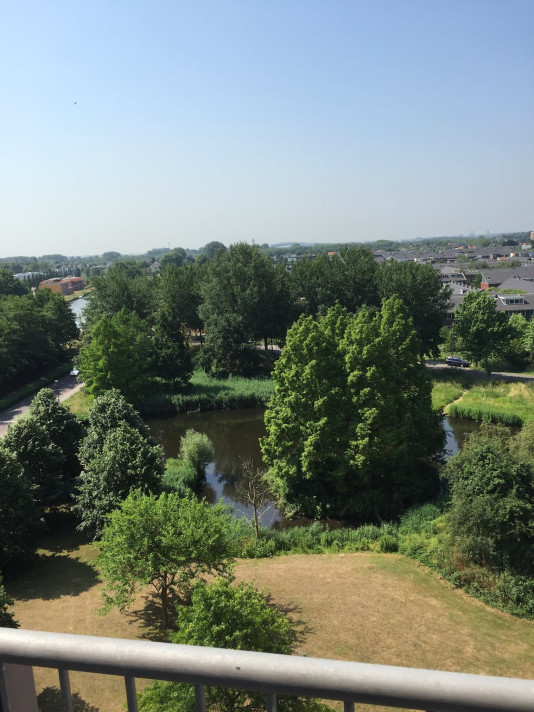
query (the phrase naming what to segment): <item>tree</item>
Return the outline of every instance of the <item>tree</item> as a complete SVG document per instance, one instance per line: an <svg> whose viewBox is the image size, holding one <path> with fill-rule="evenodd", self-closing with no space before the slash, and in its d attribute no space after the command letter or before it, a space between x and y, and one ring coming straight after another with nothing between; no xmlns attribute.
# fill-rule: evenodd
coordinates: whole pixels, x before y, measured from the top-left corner
<svg viewBox="0 0 534 712"><path fill-rule="evenodd" d="M449 460L443 475L449 479L451 499L448 515L452 548L455 553L454 558L501 571L509 570L516 574L530 576L534 571L534 482L529 465L516 459L512 452L509 432L506 428L483 425L479 433L470 435L459 453Z"/></svg>
<svg viewBox="0 0 534 712"><path fill-rule="evenodd" d="M144 495L138 491L130 494L112 514L102 536L99 568L106 581L103 593L105 611L116 605L122 610L131 603L138 586L152 584L160 600L163 624L167 629L170 624L169 604L172 597L189 603L194 580L213 574L226 575L231 571L235 521L222 504L211 506L193 497L180 498L176 494Z"/></svg>
<svg viewBox="0 0 534 712"><path fill-rule="evenodd" d="M167 313L174 330L182 330L184 327L193 331L200 331L203 325L198 313L201 301L200 290L200 284L202 269L194 264L179 268L171 264L161 271L157 287L158 293L158 309Z"/></svg>
<svg viewBox="0 0 534 712"><path fill-rule="evenodd" d="M467 293L454 315L453 328L457 336L461 339L463 351L477 363L483 361L488 375L490 371L488 363L490 357L500 353L508 342L510 338L510 331L508 327L506 313L496 311L496 300L485 291Z"/></svg>
<svg viewBox="0 0 534 712"><path fill-rule="evenodd" d="M261 517L271 505L272 495L266 476L268 471L263 468L257 468L251 458L242 458L242 477L240 483L236 489L236 492L240 500L251 507L253 511L253 517L252 522L256 538L259 538L259 528Z"/></svg>
<svg viewBox="0 0 534 712"><path fill-rule="evenodd" d="M186 259L186 251L182 248L178 247L171 250L161 257L160 263L162 270L167 266L172 264L179 268L181 267Z"/></svg>
<svg viewBox="0 0 534 712"><path fill-rule="evenodd" d="M195 645L289 655L294 647L294 636L291 623L282 612L270 605L267 597L248 583L233 584L229 579L219 579L210 585L200 582L194 586L191 606L177 610L177 632L171 635L171 642L176 644ZM161 682L157 681L146 688L139 698L139 708L141 712L192 712L195 708L194 689L188 684ZM207 708L221 712L226 710L257 712L265 709L265 696L261 693L224 688L207 687L205 691ZM285 712L297 712L327 710L326 706L314 702L280 696L277 700L279 708Z"/></svg>
<svg viewBox="0 0 534 712"><path fill-rule="evenodd" d="M62 499L65 492L62 477L65 461L63 453L59 446L53 443L45 427L34 418L28 417L22 417L15 420L8 428L3 440L3 445L15 456L23 471L26 478L34 487L34 496L37 502L44 507L56 504Z"/></svg>
<svg viewBox="0 0 534 712"><path fill-rule="evenodd" d="M31 483L25 477L21 466L14 455L7 449L2 441L0 445L0 491L2 495L0 499L0 569L5 570L7 566L13 566L27 560L34 554L39 536L42 530L41 511L34 502Z"/></svg>
<svg viewBox="0 0 534 712"><path fill-rule="evenodd" d="M0 295L15 295L20 296L27 293L27 289L21 280L16 278L11 270L2 266L0 269Z"/></svg>
<svg viewBox="0 0 534 712"><path fill-rule="evenodd" d="M442 447L443 437L440 425L431 407L431 386L429 377L419 359L420 344L406 309L398 297L385 300L380 313L363 307L358 314L350 316L340 307L331 308L324 318L301 317L288 333L286 344L274 370L275 392L265 416L267 435L261 444L271 486L283 505L311 516L330 515L377 519L398 514L403 508L433 494L437 486L436 475L423 461Z"/></svg>
<svg viewBox="0 0 534 712"><path fill-rule="evenodd" d="M65 407L59 402L51 388L45 388L40 390L34 398L30 406L28 417L45 429L52 443L60 449L63 455L62 467L57 473L58 478L63 481L66 491L71 491L74 478L79 475L80 465L78 457L78 452L85 430L81 422Z"/></svg>
<svg viewBox="0 0 534 712"><path fill-rule="evenodd" d="M139 399L139 395L148 389L152 350L151 334L148 325L135 313L124 308L111 317L103 316L84 338L77 362L88 392L93 395L97 396L112 388L117 388L128 401L134 402Z"/></svg>
<svg viewBox="0 0 534 712"><path fill-rule="evenodd" d="M389 260L379 265L377 273L377 285L379 295L382 301L395 295L399 296L407 308L417 334L421 343L421 354L439 355L440 331L444 323L449 306L451 292L450 288L442 285L440 273L429 265L412 262L398 262L394 260Z"/></svg>
<svg viewBox="0 0 534 712"><path fill-rule="evenodd" d="M224 244L218 241L211 241L204 246L203 251L206 256L208 260L212 260L219 251L226 252L227 248Z"/></svg>
<svg viewBox="0 0 534 712"><path fill-rule="evenodd" d="M181 325L173 320L171 310L163 308L157 313L153 336L153 356L152 361L154 374L177 386L185 386L189 381L193 370L190 349L185 340Z"/></svg>
<svg viewBox="0 0 534 712"><path fill-rule="evenodd" d="M324 314L327 309L338 303L351 312L355 312L363 305L379 305L380 301L378 297L376 282L377 264L371 251L366 247L345 248L339 255L323 253L312 260L301 259L292 267L290 275L294 301L300 304L306 314L313 315Z"/></svg>
<svg viewBox="0 0 534 712"><path fill-rule="evenodd" d="M96 539L109 519L111 513L132 490L139 489L145 493L159 491L164 468L163 461L163 452L160 446L153 446L133 427L124 422L107 435L101 451L89 460L85 460L81 454L83 470L79 478L75 499L74 509L79 514L81 521L78 529L90 531Z"/></svg>
<svg viewBox="0 0 534 712"><path fill-rule="evenodd" d="M224 317L225 331L218 330L221 336L234 342L241 338L242 343L263 339L265 348L270 337L277 336L284 332L291 313L291 302L287 285L287 276L276 269L271 259L256 246L240 243L230 247L226 252L218 251L209 265L201 287L203 302L198 310L204 322L208 341L210 334ZM235 337L231 338L230 329L235 329Z"/></svg>

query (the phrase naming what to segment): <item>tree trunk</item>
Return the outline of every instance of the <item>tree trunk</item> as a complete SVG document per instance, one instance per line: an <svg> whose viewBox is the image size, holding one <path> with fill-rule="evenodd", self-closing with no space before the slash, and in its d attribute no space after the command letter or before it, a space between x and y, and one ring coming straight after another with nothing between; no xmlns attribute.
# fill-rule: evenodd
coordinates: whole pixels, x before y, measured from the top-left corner
<svg viewBox="0 0 534 712"><path fill-rule="evenodd" d="M168 608L168 588L166 584L163 585L160 592L160 597L162 608L162 614L164 627L167 629L170 628Z"/></svg>

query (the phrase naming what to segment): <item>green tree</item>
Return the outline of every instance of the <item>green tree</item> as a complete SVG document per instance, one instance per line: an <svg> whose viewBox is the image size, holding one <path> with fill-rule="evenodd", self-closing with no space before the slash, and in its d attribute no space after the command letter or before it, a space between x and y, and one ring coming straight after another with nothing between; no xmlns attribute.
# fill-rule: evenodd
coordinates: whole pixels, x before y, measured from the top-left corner
<svg viewBox="0 0 534 712"><path fill-rule="evenodd" d="M467 293L454 315L453 328L457 336L461 339L463 351L477 363L484 362L485 368L489 374L489 358L502 352L510 339L510 333L505 312L497 312L495 299L484 291Z"/></svg>
<svg viewBox="0 0 534 712"><path fill-rule="evenodd" d="M177 386L184 386L189 382L192 372L192 361L189 346L185 340L181 325L173 320L171 310L162 309L158 311L154 328L152 350L153 350L152 367L155 374L165 380Z"/></svg>
<svg viewBox="0 0 534 712"><path fill-rule="evenodd" d="M89 531L94 537L98 538L111 513L132 490L139 489L145 493L160 491L163 472L163 452L160 446L152 446L133 426L123 423L107 434L101 451L88 460L83 457L84 451L79 454L84 468L78 480L74 509L79 514L81 521L78 529Z"/></svg>
<svg viewBox="0 0 534 712"><path fill-rule="evenodd" d="M161 271L157 287L158 293L158 309L168 314L173 330L181 330L185 328L194 331L201 331L203 324L199 314L199 306L201 302L200 285L203 270L196 265L186 265L180 268L171 264Z"/></svg>
<svg viewBox="0 0 534 712"><path fill-rule="evenodd" d="M27 289L22 281L16 278L11 270L2 266L0 269L0 296L7 295L15 295L20 296L27 293Z"/></svg>
<svg viewBox="0 0 534 712"><path fill-rule="evenodd" d="M224 318L225 329L219 328L220 338L234 342L239 340L243 343L262 339L266 349L269 338L277 336L284 332L291 313L291 303L286 275L277 270L269 257L256 246L239 243L230 247L226 252L218 251L208 266L201 288L203 302L198 310L204 322L207 336L207 346L214 337L210 334ZM233 329L235 336L230 336Z"/></svg>
<svg viewBox="0 0 534 712"><path fill-rule="evenodd" d="M23 470L25 477L34 487L34 496L39 504L45 507L57 504L63 497L65 490L62 476L65 464L65 459L61 448L53 442L45 427L34 418L28 417L22 417L15 420L8 428L3 440L3 444L16 458Z"/></svg>
<svg viewBox="0 0 534 712"><path fill-rule="evenodd" d="M294 635L291 623L282 612L270 605L267 597L248 583L234 585L227 579L218 579L213 584L197 583L194 587L191 606L177 610L177 632L171 635L172 643L289 655L294 646ZM188 684L157 682L151 684L139 697L139 708L141 712L193 712L195 708L194 688ZM207 708L218 711L241 710L256 712L265 709L265 696L261 693L224 688L207 687L205 691ZM285 712L317 712L328 709L314 701L280 696L277 700L279 708Z"/></svg>
<svg viewBox="0 0 534 712"><path fill-rule="evenodd" d="M479 433L470 435L459 453L449 460L443 475L449 479L451 495L450 508L448 513L453 559L457 565L464 566L466 562L528 576L534 572L534 482L531 468L524 462L518 461L511 452L509 432L506 428L483 425Z"/></svg>
<svg viewBox="0 0 534 712"><path fill-rule="evenodd" d="M58 477L64 484L66 491L71 491L74 479L80 473L80 463L78 457L78 452L85 430L80 421L65 407L59 401L50 388L45 388L40 390L34 398L30 406L28 418L45 429L52 443L60 449L63 455L62 467L56 473Z"/></svg>
<svg viewBox="0 0 534 712"><path fill-rule="evenodd" d="M77 362L88 392L97 396L112 388L117 388L129 401L134 402L146 391L150 382L151 359L152 351L151 333L147 324L135 313L124 308L111 317L103 316L84 338Z"/></svg>
<svg viewBox="0 0 534 712"><path fill-rule="evenodd" d="M208 260L212 260L219 251L226 252L227 248L224 244L218 241L211 241L204 246L203 251L206 256Z"/></svg>
<svg viewBox="0 0 534 712"><path fill-rule="evenodd" d="M235 521L222 504L211 506L193 497L179 498L176 494L144 495L135 491L129 495L116 511L112 513L103 533L98 564L106 583L102 591L105 611L116 605L122 610L131 603L138 586L152 584L161 603L162 621L167 629L170 624L169 606L172 597L186 603L190 600L193 581L212 574L226 575L231 571Z"/></svg>
<svg viewBox="0 0 534 712"><path fill-rule="evenodd" d="M413 321L413 325L420 340L422 354L430 354L435 356L439 355L440 331L445 321L446 314L449 308L451 288L441 285L441 274L429 265L412 262L398 262L394 260L389 260L379 265L377 273L377 285L380 298L384 300L396 295L403 301Z"/></svg>
<svg viewBox="0 0 534 712"><path fill-rule="evenodd" d="M182 248L178 247L173 249L161 257L160 264L161 268L163 269L169 265L174 265L179 268L183 265L186 258L186 251Z"/></svg>
<svg viewBox="0 0 534 712"><path fill-rule="evenodd" d="M343 249L339 255L335 254L330 256L326 253L322 253L312 260L301 259L291 268L290 279L294 299L303 309L306 314L316 315L339 303L350 312L356 312L363 304L378 306L380 302L377 291L376 280L377 264L371 251L365 247Z"/></svg>
<svg viewBox="0 0 534 712"><path fill-rule="evenodd" d="M28 560L34 554L39 536L42 530L41 511L34 501L31 484L24 475L22 468L14 454L9 451L2 442L0 446L0 491L2 495L0 499L0 569L4 570L9 566L13 566Z"/></svg>
<svg viewBox="0 0 534 712"><path fill-rule="evenodd" d="M275 392L265 416L267 435L262 442L262 452L269 469L268 475L272 488L284 506L301 511L309 516L332 515L376 519L397 514L406 506L431 495L437 486L436 475L423 462L443 445L443 437L439 422L431 408L431 386L428 375L419 359L420 347L411 319L399 298L395 297L385 301L379 313L363 307L357 315L350 316L340 307L330 309L325 317L315 321L310 317L302 317L288 332L287 341L274 371Z"/></svg>

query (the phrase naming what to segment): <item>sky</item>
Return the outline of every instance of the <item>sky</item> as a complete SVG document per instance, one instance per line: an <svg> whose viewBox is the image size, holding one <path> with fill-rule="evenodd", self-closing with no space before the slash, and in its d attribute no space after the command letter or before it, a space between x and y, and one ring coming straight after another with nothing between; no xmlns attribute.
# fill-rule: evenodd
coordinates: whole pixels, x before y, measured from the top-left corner
<svg viewBox="0 0 534 712"><path fill-rule="evenodd" d="M1 0L0 11L0 256L59 254L141 253L156 247L198 248L215 239L224 243L352 242L534 229L534 2L530 0L117 0Z"/></svg>

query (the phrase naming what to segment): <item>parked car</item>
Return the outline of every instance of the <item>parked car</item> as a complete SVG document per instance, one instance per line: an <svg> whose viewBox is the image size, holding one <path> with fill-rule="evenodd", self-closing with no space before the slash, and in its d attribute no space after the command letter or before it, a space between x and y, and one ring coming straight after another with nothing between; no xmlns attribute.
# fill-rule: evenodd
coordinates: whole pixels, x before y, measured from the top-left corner
<svg viewBox="0 0 534 712"><path fill-rule="evenodd" d="M450 366L457 367L464 367L466 368L470 366L469 362L462 358L454 356L450 356L445 359L445 363Z"/></svg>
<svg viewBox="0 0 534 712"><path fill-rule="evenodd" d="M79 370L75 368L73 368L70 372L70 376L77 377L79 374Z"/></svg>

